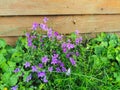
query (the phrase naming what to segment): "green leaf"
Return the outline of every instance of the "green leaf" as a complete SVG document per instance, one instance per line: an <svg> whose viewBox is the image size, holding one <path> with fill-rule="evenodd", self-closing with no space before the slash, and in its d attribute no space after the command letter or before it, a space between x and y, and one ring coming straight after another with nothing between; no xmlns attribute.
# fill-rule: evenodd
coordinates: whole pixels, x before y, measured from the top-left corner
<svg viewBox="0 0 120 90"><path fill-rule="evenodd" d="M18 81L18 77L16 75L12 75L9 80L9 85L12 86L16 85L17 81Z"/></svg>
<svg viewBox="0 0 120 90"><path fill-rule="evenodd" d="M17 52L13 53L13 54L11 58L11 60L17 63L21 62L22 60L22 53L20 52Z"/></svg>
<svg viewBox="0 0 120 90"><path fill-rule="evenodd" d="M0 48L4 48L6 45L6 44L5 40L1 39L0 40Z"/></svg>
<svg viewBox="0 0 120 90"><path fill-rule="evenodd" d="M120 63L120 54L116 56L116 60Z"/></svg>
<svg viewBox="0 0 120 90"><path fill-rule="evenodd" d="M23 81L26 82L26 80L29 74L29 72L25 72L24 74Z"/></svg>
<svg viewBox="0 0 120 90"><path fill-rule="evenodd" d="M16 63L11 61L6 62L8 63L9 67L14 68L16 67Z"/></svg>
<svg viewBox="0 0 120 90"><path fill-rule="evenodd" d="M114 74L115 79L116 77L116 82L120 84L120 73L116 72Z"/></svg>
<svg viewBox="0 0 120 90"><path fill-rule="evenodd" d="M115 47L117 44L118 43L114 40L111 40L110 39L109 44L111 47Z"/></svg>
<svg viewBox="0 0 120 90"><path fill-rule="evenodd" d="M4 54L0 54L0 66L1 68L1 64L5 62L6 62L6 60L4 56L2 55Z"/></svg>
<svg viewBox="0 0 120 90"><path fill-rule="evenodd" d="M108 43L106 42L101 42L101 44L100 45L104 47L107 47L108 45Z"/></svg>
<svg viewBox="0 0 120 90"><path fill-rule="evenodd" d="M114 60L116 55L115 54L115 48L109 47L107 49L107 58L110 59Z"/></svg>
<svg viewBox="0 0 120 90"><path fill-rule="evenodd" d="M6 49L1 49L0 52L2 54L6 54L7 53Z"/></svg>
<svg viewBox="0 0 120 90"><path fill-rule="evenodd" d="M3 74L1 80L2 78L2 82L8 85L9 84L9 80L11 76L11 73L9 72L7 72Z"/></svg>
<svg viewBox="0 0 120 90"><path fill-rule="evenodd" d="M7 62L3 62L1 65L1 67L3 71L4 72L10 71L9 70L9 66L5 63Z"/></svg>
<svg viewBox="0 0 120 90"><path fill-rule="evenodd" d="M103 46L96 46L95 49L95 51L94 51L96 55L102 55L102 52L105 50Z"/></svg>
<svg viewBox="0 0 120 90"><path fill-rule="evenodd" d="M40 84L39 86L39 90L40 90L44 89L45 85L46 84Z"/></svg>
<svg viewBox="0 0 120 90"><path fill-rule="evenodd" d="M75 40L77 36L76 35L75 33L72 33L70 36L71 39Z"/></svg>

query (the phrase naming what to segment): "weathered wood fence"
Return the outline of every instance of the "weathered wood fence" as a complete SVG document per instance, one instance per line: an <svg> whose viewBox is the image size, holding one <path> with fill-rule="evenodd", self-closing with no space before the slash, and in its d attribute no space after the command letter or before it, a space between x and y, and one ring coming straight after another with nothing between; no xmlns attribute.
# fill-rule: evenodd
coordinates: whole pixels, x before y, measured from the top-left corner
<svg viewBox="0 0 120 90"><path fill-rule="evenodd" d="M46 15L49 19L49 23L53 28L54 30L59 32L62 33L69 33L75 31L76 29L80 30L81 33L85 33L104 32L120 32L120 0L0 0L0 37L6 39L6 40L9 44L13 44L17 38L19 36L24 34L24 30L28 30L29 31L33 22L41 22L42 18Z"/></svg>

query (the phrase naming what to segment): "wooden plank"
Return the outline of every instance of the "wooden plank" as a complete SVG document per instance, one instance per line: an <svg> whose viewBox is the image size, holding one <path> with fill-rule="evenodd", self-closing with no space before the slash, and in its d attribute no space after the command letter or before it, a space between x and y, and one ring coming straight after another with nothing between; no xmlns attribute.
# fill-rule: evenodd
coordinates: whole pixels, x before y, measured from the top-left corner
<svg viewBox="0 0 120 90"><path fill-rule="evenodd" d="M15 45L16 40L17 42L18 37L12 37L14 36L9 37L5 36L4 37L0 37L0 38L4 39L7 43L7 44L11 45Z"/></svg>
<svg viewBox="0 0 120 90"><path fill-rule="evenodd" d="M120 0L0 0L0 14L1 16L10 15L56 15L75 14L73 15L78 14L120 14Z"/></svg>
<svg viewBox="0 0 120 90"><path fill-rule="evenodd" d="M80 33L86 33L103 32L120 32L120 15L87 15L83 16L48 16L49 20L48 25L53 28L53 30L60 32L58 33L63 33L65 34L73 32L77 29L80 30ZM33 22L38 22L38 23L42 22L43 17L41 16L23 16L19 17L0 17L0 36L17 36L24 35L24 31L27 30L27 31L31 31L31 27Z"/></svg>

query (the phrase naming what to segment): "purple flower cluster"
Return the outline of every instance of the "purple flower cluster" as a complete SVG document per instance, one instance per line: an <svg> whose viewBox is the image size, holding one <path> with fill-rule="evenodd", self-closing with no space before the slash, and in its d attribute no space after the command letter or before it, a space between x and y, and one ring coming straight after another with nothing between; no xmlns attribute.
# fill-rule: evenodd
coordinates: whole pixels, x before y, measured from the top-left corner
<svg viewBox="0 0 120 90"><path fill-rule="evenodd" d="M61 71L60 67L57 67L56 70L57 72L61 72Z"/></svg>
<svg viewBox="0 0 120 90"><path fill-rule="evenodd" d="M52 65L56 65L57 67L54 69L58 72L66 72L66 69L63 62L57 58L60 56L57 54L53 54L51 63ZM51 72L53 71L53 66L49 67L48 66L48 71Z"/></svg>
<svg viewBox="0 0 120 90"><path fill-rule="evenodd" d="M72 49L76 46L73 44L64 42L63 44L62 42L62 49L64 53L68 50Z"/></svg>
<svg viewBox="0 0 120 90"><path fill-rule="evenodd" d="M45 57L42 57L42 63L46 64L49 60L47 56L43 56Z"/></svg>
<svg viewBox="0 0 120 90"><path fill-rule="evenodd" d="M45 72L41 71L43 72L38 72L38 78L43 77L46 75Z"/></svg>
<svg viewBox="0 0 120 90"><path fill-rule="evenodd" d="M26 33L26 35L29 48L30 47L36 48L37 47L33 45L32 42L33 39L37 37L35 36L31 36L30 33Z"/></svg>
<svg viewBox="0 0 120 90"><path fill-rule="evenodd" d="M76 45L77 45L82 42L82 37L78 37L80 38L76 38L75 43L76 41Z"/></svg>
<svg viewBox="0 0 120 90"><path fill-rule="evenodd" d="M58 54L54 54L52 57L51 65L52 63L54 65L58 63Z"/></svg>
<svg viewBox="0 0 120 90"><path fill-rule="evenodd" d="M36 30L38 28L39 24L35 22L34 22L32 26L32 30Z"/></svg>
<svg viewBox="0 0 120 90"><path fill-rule="evenodd" d="M48 29L47 25L43 23L41 23L40 26L41 29L45 31L49 30Z"/></svg>
<svg viewBox="0 0 120 90"><path fill-rule="evenodd" d="M74 52L70 52L66 53L66 58L69 58L73 56L73 55L78 56L80 55L78 51Z"/></svg>
<svg viewBox="0 0 120 90"><path fill-rule="evenodd" d="M32 45L32 39L29 33L26 33L27 40L28 42L28 46L31 47Z"/></svg>
<svg viewBox="0 0 120 90"><path fill-rule="evenodd" d="M61 35L57 32L55 30L54 34L54 38L55 36L57 40L62 40L63 39L63 35Z"/></svg>
<svg viewBox="0 0 120 90"><path fill-rule="evenodd" d="M66 68L64 64L64 63L59 60L58 65L59 63L60 68L57 67L56 70L57 72L60 71L58 72L62 71L60 72L66 72ZM60 70L59 71L59 69L60 69Z"/></svg>
<svg viewBox="0 0 120 90"><path fill-rule="evenodd" d="M38 72L37 76L38 74L38 78L41 78L45 84L46 83L48 82L48 81L46 77L46 73L44 71Z"/></svg>
<svg viewBox="0 0 120 90"><path fill-rule="evenodd" d="M58 35L57 38L57 40L62 40L63 39L63 35Z"/></svg>
<svg viewBox="0 0 120 90"><path fill-rule="evenodd" d="M34 76L32 76L33 73L37 75L37 78L41 80L45 83L49 82L48 81L47 78L46 74L47 76L47 70L49 73L53 73L51 72L55 71L59 73L60 72L64 72L67 74L65 75L70 75L71 72L70 67L67 71L67 67L70 65L65 65L62 60L63 58L61 59L59 55L58 53L57 55L57 51L55 51L52 47L51 50L53 55L51 57L46 55L44 55L41 59L40 63L37 64L39 65L34 64L34 62L30 63L31 62L26 62L24 65L26 71L31 70L31 74L26 78L26 82L28 82L32 79L34 79ZM57 41L61 43L62 41L62 45L61 46L64 53L65 54L66 54L67 59L65 60L69 60L69 64L70 62L72 66L76 66L76 62L73 57L74 55L79 56L79 53L75 47L76 46L82 42L82 37L78 37L79 33L79 32L77 29L75 33L78 38L77 37L75 41L73 41L70 39L66 40L66 42L64 42L63 35L61 35L57 32L55 32L51 29L53 28L48 27L47 24L48 18L46 17L42 20L44 21L40 24L36 23L33 23L32 29L35 30L39 27L40 28L44 31L48 32L47 33L47 36L43 35L45 36L40 36L39 40L41 44L40 44L44 49L45 43L43 40L49 39L47 40L56 39L54 40L55 42L57 38ZM37 47L33 45L33 40L39 39L35 37L37 36L32 35L32 33L30 34L31 33L26 33L26 36L28 41L28 45L29 47L33 47L35 48ZM19 68L17 68L13 71L15 72L19 72ZM72 50L76 50L75 52L71 52ZM47 69L46 71L46 66L48 66ZM72 43L74 42L75 44ZM59 46L58 43L57 45ZM33 30L32 32L34 32ZM64 55L63 56L64 58ZM67 64L67 61L66 62Z"/></svg>
<svg viewBox="0 0 120 90"><path fill-rule="evenodd" d="M44 16L43 23L40 24L40 28L45 31L49 30L48 29L48 27L46 23L47 23L48 19L49 18L45 17Z"/></svg>

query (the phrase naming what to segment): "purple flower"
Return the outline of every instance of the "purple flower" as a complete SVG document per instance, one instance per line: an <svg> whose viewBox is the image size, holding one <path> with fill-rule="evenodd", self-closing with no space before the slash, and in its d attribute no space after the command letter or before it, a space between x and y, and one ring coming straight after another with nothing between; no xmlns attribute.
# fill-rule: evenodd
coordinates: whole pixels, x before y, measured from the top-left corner
<svg viewBox="0 0 120 90"><path fill-rule="evenodd" d="M28 46L31 47L32 45L32 38L30 37L27 38L28 42Z"/></svg>
<svg viewBox="0 0 120 90"><path fill-rule="evenodd" d="M58 58L59 55L58 54L54 54L52 58Z"/></svg>
<svg viewBox="0 0 120 90"><path fill-rule="evenodd" d="M43 68L43 64L41 62L38 66L41 68Z"/></svg>
<svg viewBox="0 0 120 90"><path fill-rule="evenodd" d="M58 35L57 38L57 40L62 40L63 36L64 35Z"/></svg>
<svg viewBox="0 0 120 90"><path fill-rule="evenodd" d="M13 71L16 73L20 71L20 68L17 68Z"/></svg>
<svg viewBox="0 0 120 90"><path fill-rule="evenodd" d="M13 90L17 90L18 86L16 86L18 85L14 86L10 89Z"/></svg>
<svg viewBox="0 0 120 90"><path fill-rule="evenodd" d="M58 32L54 32L54 36L56 37L60 34Z"/></svg>
<svg viewBox="0 0 120 90"><path fill-rule="evenodd" d="M58 66L56 69L57 72L61 72L61 70Z"/></svg>
<svg viewBox="0 0 120 90"><path fill-rule="evenodd" d="M71 43L71 40L69 39L66 41L69 43Z"/></svg>
<svg viewBox="0 0 120 90"><path fill-rule="evenodd" d="M54 54L57 52L54 50L51 52Z"/></svg>
<svg viewBox="0 0 120 90"><path fill-rule="evenodd" d="M54 65L58 63L58 59L56 58L58 58L58 54L54 54L52 57L52 59L51 64L55 64Z"/></svg>
<svg viewBox="0 0 120 90"><path fill-rule="evenodd" d="M30 67L30 62L27 62L24 64L25 68Z"/></svg>
<svg viewBox="0 0 120 90"><path fill-rule="evenodd" d="M65 67L62 67L62 72L66 72L67 71Z"/></svg>
<svg viewBox="0 0 120 90"><path fill-rule="evenodd" d="M46 79L46 75L43 79L43 82L46 83L49 81Z"/></svg>
<svg viewBox="0 0 120 90"><path fill-rule="evenodd" d="M79 30L76 30L75 33L77 36L79 34Z"/></svg>
<svg viewBox="0 0 120 90"><path fill-rule="evenodd" d="M65 42L63 43L62 44L62 48L66 48L67 44Z"/></svg>
<svg viewBox="0 0 120 90"><path fill-rule="evenodd" d="M37 71L37 67L36 66L32 66L32 71L35 72Z"/></svg>
<svg viewBox="0 0 120 90"><path fill-rule="evenodd" d="M63 49L63 52L66 52L67 49L69 50L75 47L74 44L72 44L69 42L69 43L65 43L66 42L62 43L62 49ZM68 48L66 49L66 48Z"/></svg>
<svg viewBox="0 0 120 90"><path fill-rule="evenodd" d="M53 67L49 67L48 70L50 72L54 71L53 70Z"/></svg>
<svg viewBox="0 0 120 90"><path fill-rule="evenodd" d="M31 74L27 77L26 82L28 82L32 79L32 75Z"/></svg>
<svg viewBox="0 0 120 90"><path fill-rule="evenodd" d="M47 35L50 39L53 35L52 34L52 29L50 27L47 32Z"/></svg>
<svg viewBox="0 0 120 90"><path fill-rule="evenodd" d="M32 48L36 49L36 46L34 45L33 44Z"/></svg>
<svg viewBox="0 0 120 90"><path fill-rule="evenodd" d="M82 37L78 38L77 37L75 41L77 45L82 42Z"/></svg>
<svg viewBox="0 0 120 90"><path fill-rule="evenodd" d="M46 24L41 23L40 26L41 29L45 31L48 30L48 26L47 28Z"/></svg>
<svg viewBox="0 0 120 90"><path fill-rule="evenodd" d="M54 58L53 58L51 62L51 64L55 64L54 65L58 63L58 60Z"/></svg>
<svg viewBox="0 0 120 90"><path fill-rule="evenodd" d="M67 53L69 54L66 54L66 57L69 58L71 54Z"/></svg>
<svg viewBox="0 0 120 90"><path fill-rule="evenodd" d="M65 48L63 48L63 52L66 53L67 51L67 49Z"/></svg>
<svg viewBox="0 0 120 90"><path fill-rule="evenodd" d="M76 52L76 56L79 56L80 55L79 52Z"/></svg>
<svg viewBox="0 0 120 90"><path fill-rule="evenodd" d="M32 38L32 39L37 37L34 35L30 37Z"/></svg>
<svg viewBox="0 0 120 90"><path fill-rule="evenodd" d="M67 46L68 50L69 50L75 47L74 44L68 43L67 42Z"/></svg>
<svg viewBox="0 0 120 90"><path fill-rule="evenodd" d="M42 57L42 63L45 63L45 65L48 61L49 60L47 56L43 56L45 57Z"/></svg>
<svg viewBox="0 0 120 90"><path fill-rule="evenodd" d="M27 33L25 34L27 38L30 37L30 33Z"/></svg>
<svg viewBox="0 0 120 90"><path fill-rule="evenodd" d="M32 26L32 30L36 30L38 26L38 23L34 22Z"/></svg>
<svg viewBox="0 0 120 90"><path fill-rule="evenodd" d="M43 39L41 37L40 42L43 42Z"/></svg>
<svg viewBox="0 0 120 90"><path fill-rule="evenodd" d="M77 65L76 64L75 60L72 58L70 58L70 61L73 66Z"/></svg>
<svg viewBox="0 0 120 90"><path fill-rule="evenodd" d="M60 67L64 67L64 63L62 62L58 65L60 65Z"/></svg>
<svg viewBox="0 0 120 90"><path fill-rule="evenodd" d="M47 23L48 19L47 17L44 17L43 22L46 23Z"/></svg>
<svg viewBox="0 0 120 90"><path fill-rule="evenodd" d="M38 79L40 77L44 77L46 75L45 72L38 72Z"/></svg>

